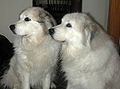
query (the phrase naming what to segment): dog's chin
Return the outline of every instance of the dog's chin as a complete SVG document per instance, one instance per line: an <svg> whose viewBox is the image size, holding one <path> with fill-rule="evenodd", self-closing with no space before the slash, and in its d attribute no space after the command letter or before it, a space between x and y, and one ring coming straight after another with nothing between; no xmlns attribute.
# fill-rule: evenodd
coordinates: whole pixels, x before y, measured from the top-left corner
<svg viewBox="0 0 120 89"><path fill-rule="evenodd" d="M56 41L62 43L66 42L64 41L66 40L55 39L57 38L51 37Z"/></svg>
<svg viewBox="0 0 120 89"><path fill-rule="evenodd" d="M61 41L63 40L59 40L54 37L54 35L50 35L52 38L53 39L58 42L62 42L61 43L65 42L65 40Z"/></svg>

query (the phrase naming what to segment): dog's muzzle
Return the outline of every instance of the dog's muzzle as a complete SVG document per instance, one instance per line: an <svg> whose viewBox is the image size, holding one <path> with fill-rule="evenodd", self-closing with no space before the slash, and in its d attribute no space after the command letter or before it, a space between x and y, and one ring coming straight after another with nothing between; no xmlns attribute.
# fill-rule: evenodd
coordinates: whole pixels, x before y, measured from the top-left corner
<svg viewBox="0 0 120 89"><path fill-rule="evenodd" d="M49 33L52 37L54 33L55 33L54 28L50 28L49 31Z"/></svg>
<svg viewBox="0 0 120 89"><path fill-rule="evenodd" d="M10 30L15 34L16 34L15 31L15 24L13 24L9 26Z"/></svg>

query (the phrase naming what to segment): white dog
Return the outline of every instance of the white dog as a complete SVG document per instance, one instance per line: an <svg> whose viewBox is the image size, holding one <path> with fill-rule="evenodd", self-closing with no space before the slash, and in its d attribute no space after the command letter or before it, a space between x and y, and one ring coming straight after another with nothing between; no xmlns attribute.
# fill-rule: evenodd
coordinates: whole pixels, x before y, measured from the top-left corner
<svg viewBox="0 0 120 89"><path fill-rule="evenodd" d="M49 32L53 38L55 40L63 43L62 48L61 55L62 53L62 65L63 71L67 72L66 73L66 76L68 81L68 85L67 89L120 89L120 58L115 48L113 43L108 35L86 14L84 13L72 13L64 16L61 24L54 27L49 30Z"/></svg>
<svg viewBox="0 0 120 89"><path fill-rule="evenodd" d="M12 25L10 25L10 29L14 32L13 33L17 35L14 44L15 49L15 53L14 57L11 60L9 66L10 64L10 67L8 71L2 76L2 79L0 83L4 85L5 87L9 87L12 89L30 89L30 86L34 87L38 89L49 89L52 77L56 63L60 45L51 38L47 29L55 25L55 22L52 16L47 12L41 8L37 7L31 7L33 8L29 8L22 12L20 16L20 20L19 21Z"/></svg>

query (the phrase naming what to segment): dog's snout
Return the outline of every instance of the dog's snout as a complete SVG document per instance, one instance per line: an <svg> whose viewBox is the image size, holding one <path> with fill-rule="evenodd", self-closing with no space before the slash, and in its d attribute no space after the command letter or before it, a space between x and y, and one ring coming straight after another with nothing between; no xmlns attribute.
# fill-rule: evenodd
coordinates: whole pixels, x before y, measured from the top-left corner
<svg viewBox="0 0 120 89"><path fill-rule="evenodd" d="M15 33L15 24L13 24L9 26L10 30L14 33Z"/></svg>
<svg viewBox="0 0 120 89"><path fill-rule="evenodd" d="M52 35L55 33L54 28L50 28L52 29L49 29L49 34Z"/></svg>

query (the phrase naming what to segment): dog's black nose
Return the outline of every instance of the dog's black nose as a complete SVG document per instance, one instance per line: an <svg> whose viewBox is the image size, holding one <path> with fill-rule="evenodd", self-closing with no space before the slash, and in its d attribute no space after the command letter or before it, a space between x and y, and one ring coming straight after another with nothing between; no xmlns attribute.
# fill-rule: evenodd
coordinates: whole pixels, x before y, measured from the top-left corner
<svg viewBox="0 0 120 89"><path fill-rule="evenodd" d="M15 29L15 25L13 24L9 26L10 30L14 30Z"/></svg>
<svg viewBox="0 0 120 89"><path fill-rule="evenodd" d="M49 30L49 34L52 35L55 33L54 28L50 28Z"/></svg>
<svg viewBox="0 0 120 89"><path fill-rule="evenodd" d="M15 25L13 24L9 26L10 30L15 34Z"/></svg>

